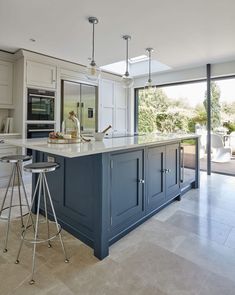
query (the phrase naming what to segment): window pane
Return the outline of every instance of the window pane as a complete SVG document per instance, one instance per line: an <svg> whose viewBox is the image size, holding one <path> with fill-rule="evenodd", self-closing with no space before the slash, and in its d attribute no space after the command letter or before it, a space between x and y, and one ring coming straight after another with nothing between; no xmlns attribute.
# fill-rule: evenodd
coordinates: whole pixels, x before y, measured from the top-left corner
<svg viewBox="0 0 235 295"><path fill-rule="evenodd" d="M138 90L138 132L162 132L166 133L177 132L195 132L195 126L198 128L205 129L207 119L206 112L206 82L199 82L195 83L191 83L168 86L157 88L156 93L147 97L144 94L144 90Z"/></svg>

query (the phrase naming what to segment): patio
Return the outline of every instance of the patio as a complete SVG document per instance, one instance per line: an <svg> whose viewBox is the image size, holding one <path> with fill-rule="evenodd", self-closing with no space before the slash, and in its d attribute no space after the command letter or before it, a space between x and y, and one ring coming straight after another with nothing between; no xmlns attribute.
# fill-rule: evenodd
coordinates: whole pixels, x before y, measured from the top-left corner
<svg viewBox="0 0 235 295"><path fill-rule="evenodd" d="M214 173L218 173L228 175L235 176L235 157L234 155L230 158L232 159L228 162L222 163L211 162L211 171ZM184 162L185 168L194 169L195 157L195 147L193 146L188 146L186 147L185 148L185 158ZM205 171L207 170L207 157L205 153L205 156L201 159L200 160L200 170Z"/></svg>

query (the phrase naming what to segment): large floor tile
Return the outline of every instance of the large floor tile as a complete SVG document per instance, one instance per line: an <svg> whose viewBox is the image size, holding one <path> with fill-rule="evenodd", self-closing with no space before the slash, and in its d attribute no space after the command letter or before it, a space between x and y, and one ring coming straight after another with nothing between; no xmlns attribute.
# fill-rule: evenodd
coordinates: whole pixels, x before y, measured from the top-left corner
<svg viewBox="0 0 235 295"><path fill-rule="evenodd" d="M214 241L222 245L224 244L227 239L232 228L231 226L214 221L209 218L206 218L187 213L188 212L181 211L177 211L174 215L169 218L166 222L182 229L206 238L210 240Z"/></svg>
<svg viewBox="0 0 235 295"><path fill-rule="evenodd" d="M185 239L182 243L174 252L179 255L190 261L199 265L199 266L212 272L227 278L235 282L235 275L234 277L235 269L235 253L233 249L229 249L228 247L222 246L216 243L205 238L202 238L198 236L196 236Z"/></svg>
<svg viewBox="0 0 235 295"><path fill-rule="evenodd" d="M235 227L233 227L229 235L227 241L226 239L225 246L226 246L230 248L235 249Z"/></svg>

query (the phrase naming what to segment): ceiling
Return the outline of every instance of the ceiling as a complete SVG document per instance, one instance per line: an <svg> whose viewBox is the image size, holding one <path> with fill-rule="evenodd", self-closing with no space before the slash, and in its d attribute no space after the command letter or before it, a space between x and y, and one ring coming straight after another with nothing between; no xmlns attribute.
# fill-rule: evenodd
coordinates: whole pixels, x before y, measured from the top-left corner
<svg viewBox="0 0 235 295"><path fill-rule="evenodd" d="M235 0L229 0L146 0L101 0L97 1L85 0L0 0L0 49L13 52L20 48L23 48L86 65L91 49L91 26L87 20L87 16L97 16L100 22L96 27L96 60L98 65L105 65L124 60L125 54L125 43L121 37L124 33L132 36L130 43L130 58L145 54L145 47L154 47L153 59L174 69L197 66L205 64L231 60L235 59ZM34 38L37 42L31 42L29 38Z"/></svg>

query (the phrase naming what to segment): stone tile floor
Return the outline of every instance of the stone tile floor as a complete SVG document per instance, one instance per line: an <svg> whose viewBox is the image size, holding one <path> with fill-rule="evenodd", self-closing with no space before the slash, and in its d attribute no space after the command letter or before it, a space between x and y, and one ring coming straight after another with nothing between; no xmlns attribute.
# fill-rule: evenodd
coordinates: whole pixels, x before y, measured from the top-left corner
<svg viewBox="0 0 235 295"><path fill-rule="evenodd" d="M88 295L129 295L134 294L155 295L231 295L235 295L235 178L216 174L208 177L205 173L201 173L201 190L192 190L184 195L181 202L174 202L142 225L113 245L110 249L110 256L101 262L95 258L91 249L67 233L63 232L66 247L70 257L70 263L65 265L59 241L52 241L53 246L50 250L46 245L38 246L36 266L36 284L32 286L28 284L31 268L31 245L25 245L22 252L20 264L15 266L14 262L19 243L19 221L12 222L9 245L9 249L7 253L0 252L0 295L14 295L40 294L50 295L71 295L75 294ZM0 221L0 246L2 249L5 222ZM0 200L3 196L5 190L0 190Z"/></svg>

